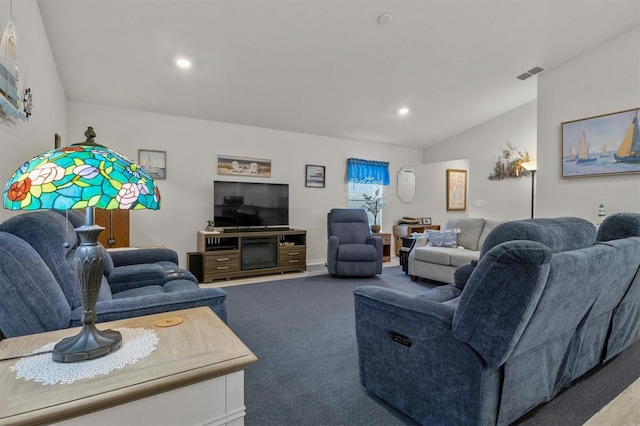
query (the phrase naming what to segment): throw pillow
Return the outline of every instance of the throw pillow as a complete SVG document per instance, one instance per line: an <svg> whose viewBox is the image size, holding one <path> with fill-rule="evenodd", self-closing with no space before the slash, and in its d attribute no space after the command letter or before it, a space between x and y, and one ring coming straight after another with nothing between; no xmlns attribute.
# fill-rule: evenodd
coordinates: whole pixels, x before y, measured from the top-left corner
<svg viewBox="0 0 640 426"><path fill-rule="evenodd" d="M431 230L427 230L428 241L428 245L436 247L444 247L457 248L457 234L456 230L452 229L452 230L437 231Z"/></svg>

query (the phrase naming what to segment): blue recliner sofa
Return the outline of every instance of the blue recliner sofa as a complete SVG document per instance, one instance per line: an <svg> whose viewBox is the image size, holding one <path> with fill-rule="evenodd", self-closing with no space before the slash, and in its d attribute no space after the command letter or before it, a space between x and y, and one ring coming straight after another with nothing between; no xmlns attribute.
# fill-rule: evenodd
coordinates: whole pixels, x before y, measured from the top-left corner
<svg viewBox="0 0 640 426"><path fill-rule="evenodd" d="M74 262L75 251L78 244L78 238L73 225L64 215L54 211L35 211L12 217L0 224L0 331L6 338L83 325L81 321L82 309ZM203 306L209 306L222 320L226 321L226 291L216 288L200 288L195 278L188 272L178 267L176 253L169 249L126 250L117 254L125 260L112 259L110 253L105 250L105 270L96 307L97 315L96 322L101 322ZM127 263L119 267L117 261ZM77 216L74 221L83 219Z"/></svg>
<svg viewBox="0 0 640 426"><path fill-rule="evenodd" d="M382 237L371 235L367 215L364 209L332 209L327 216L328 245L327 250L327 267L330 274L337 276L364 277L382 273Z"/></svg>
<svg viewBox="0 0 640 426"><path fill-rule="evenodd" d="M640 216L620 214L608 217L596 232L594 225L580 218L535 219L502 223L485 240L478 263L461 267L454 284L439 287L416 296L378 287L366 286L355 290L356 331L361 381L365 388L423 424L507 425L539 405L552 399L575 380L636 341L640 332L640 296L638 272L640 265Z"/></svg>

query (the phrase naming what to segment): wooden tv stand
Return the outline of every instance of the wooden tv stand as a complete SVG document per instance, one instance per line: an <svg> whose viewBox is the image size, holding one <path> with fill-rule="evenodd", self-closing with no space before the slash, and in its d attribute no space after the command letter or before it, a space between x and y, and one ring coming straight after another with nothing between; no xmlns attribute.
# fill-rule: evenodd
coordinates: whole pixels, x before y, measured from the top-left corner
<svg viewBox="0 0 640 426"><path fill-rule="evenodd" d="M306 271L306 230L288 229L290 230L266 230L243 232L230 231L217 233L213 232L199 231L197 235L197 248L202 257L202 282L211 282L218 279L226 279L259 275L297 271Z"/></svg>

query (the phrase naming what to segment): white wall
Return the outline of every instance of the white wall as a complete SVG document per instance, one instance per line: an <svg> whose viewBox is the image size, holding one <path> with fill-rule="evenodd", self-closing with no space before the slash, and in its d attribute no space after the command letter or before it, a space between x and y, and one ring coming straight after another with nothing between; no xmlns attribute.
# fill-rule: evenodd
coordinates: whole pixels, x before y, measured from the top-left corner
<svg viewBox="0 0 640 426"><path fill-rule="evenodd" d="M435 205L439 222L443 224L450 218L462 215L470 217L480 217L497 220L511 220L531 217L531 177L512 178L500 180L489 180L488 177L492 171L496 162L508 143L521 150L526 149L532 159L536 159L536 101L532 101L438 144L423 150L424 169L432 171L430 179L437 185L432 189L434 198L438 203ZM446 212L445 193L446 168L459 168L468 170L467 212ZM467 165L459 167L449 161L464 158ZM476 206L476 201L485 202L485 207Z"/></svg>
<svg viewBox="0 0 640 426"><path fill-rule="evenodd" d="M290 226L308 231L307 263L324 263L326 256L326 214L333 207L347 207L346 159L351 157L390 162L391 182L385 198L390 202L383 210L382 232L391 232L393 224L408 211L396 196L396 175L400 168L420 158L421 150L281 131L101 106L70 101L68 105L68 126L70 137L64 144L82 141L85 127L93 126L97 134L96 141L137 160L138 148L167 151L167 179L157 181L162 197L162 206L160 211L135 211L131 213L131 242L132 246L165 245L177 250L184 266L187 252L196 251L196 232L205 228L207 220L213 218L213 180L235 180L217 174L217 158L219 154L271 159L272 163L272 174L270 178L234 178L254 182L288 183L290 192ZM305 164L326 165L326 188L305 188Z"/></svg>
<svg viewBox="0 0 640 426"><path fill-rule="evenodd" d="M640 174L571 178L561 178L561 123L578 119L640 107L640 26L630 31L548 72L541 73L538 78L538 192L538 211L540 215L550 217L564 215L578 216L595 222L599 203L603 203L609 212L636 211L640 210Z"/></svg>
<svg viewBox="0 0 640 426"><path fill-rule="evenodd" d="M19 166L29 159L41 153L54 148L54 133L64 136L66 132L66 99L48 41L37 4L35 0L13 1L13 12L18 33L17 56L25 66L22 75L26 76L26 85L31 88L33 95L33 115L25 122L19 120L12 122L0 120L0 184L2 188ZM4 28L8 20L10 7L9 0L0 0L0 31ZM16 213L0 208L0 221Z"/></svg>

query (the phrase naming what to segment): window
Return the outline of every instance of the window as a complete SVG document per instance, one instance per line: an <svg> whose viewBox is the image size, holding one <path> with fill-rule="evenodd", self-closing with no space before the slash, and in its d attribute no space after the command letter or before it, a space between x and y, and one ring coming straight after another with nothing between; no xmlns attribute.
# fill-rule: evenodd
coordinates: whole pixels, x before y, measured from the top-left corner
<svg viewBox="0 0 640 426"><path fill-rule="evenodd" d="M348 186L348 208L362 208L365 201L363 194L373 196L377 189L383 190L385 188L381 185L376 184L358 183L350 182ZM382 217L383 209L378 214L377 223L382 225ZM369 212L367 212L368 219L370 224L374 224L373 215Z"/></svg>
<svg viewBox="0 0 640 426"><path fill-rule="evenodd" d="M355 158L347 158L347 170L349 186L349 197L348 208L362 208L365 201L363 194L375 196L376 189L383 193L383 185L389 185L389 179L388 162L366 160ZM378 213L376 222L372 213L367 212L370 224L382 224L382 210Z"/></svg>

